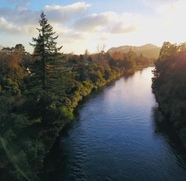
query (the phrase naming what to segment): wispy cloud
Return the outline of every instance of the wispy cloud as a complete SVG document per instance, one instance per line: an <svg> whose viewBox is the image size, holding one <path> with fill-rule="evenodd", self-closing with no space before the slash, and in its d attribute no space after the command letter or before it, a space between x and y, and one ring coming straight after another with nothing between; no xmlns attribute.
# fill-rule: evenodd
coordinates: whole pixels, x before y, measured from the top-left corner
<svg viewBox="0 0 186 181"><path fill-rule="evenodd" d="M52 22L56 22L61 23L68 22L78 18L80 18L86 14L87 12L87 10L90 6L91 5L84 2L78 2L73 4L65 6L59 5L46 5L44 8L44 10L45 12Z"/></svg>
<svg viewBox="0 0 186 181"><path fill-rule="evenodd" d="M23 10L23 9L27 9L28 6L30 2L29 0L7 0L11 5L15 5L16 9Z"/></svg>
<svg viewBox="0 0 186 181"><path fill-rule="evenodd" d="M183 18L185 15L186 1L178 1L174 3L170 3L162 5L158 8L157 7L157 12L166 17L169 17L174 18L172 17L179 18Z"/></svg>
<svg viewBox="0 0 186 181"><path fill-rule="evenodd" d="M81 31L85 31L94 32L99 31L104 28L108 26L109 26L112 21L111 16L110 17L111 13L109 12L104 12L106 13L95 14L89 15L83 18L76 21L74 25L74 28Z"/></svg>
<svg viewBox="0 0 186 181"><path fill-rule="evenodd" d="M157 43L166 40L171 41L178 40L180 41L186 39L186 27L183 21L186 14L186 1L182 0L138 0L143 3L143 7L150 7L154 12L148 16L143 15L138 12L130 12L126 11L123 13L111 10L105 11L93 12L92 10L94 3L90 4L85 2L78 2L67 5L51 4L43 6L43 9L35 10L30 9L29 0L6 0L13 4L13 6L4 7L0 6L0 38L3 40L2 45L12 41L12 37L16 37L17 43L28 42L27 45L31 41L32 37L36 37L38 33L36 29L39 25L38 23L41 11L44 10L46 17L49 21L57 35L59 35L58 41L59 45L63 45L63 51L67 52L72 51L83 52L86 48L96 52L96 46L102 42L109 46L115 46L123 44L129 44L136 43L134 44L152 43Z"/></svg>
<svg viewBox="0 0 186 181"><path fill-rule="evenodd" d="M116 34L121 34L130 33L134 32L138 30L137 26L133 25L125 26L121 23L116 23L118 24L114 25L111 31L111 33Z"/></svg>
<svg viewBox="0 0 186 181"><path fill-rule="evenodd" d="M18 26L13 25L15 24L10 23L4 19L2 16L0 19L0 27L2 34L3 32L7 34L8 33L10 33L13 34L11 33L15 34L19 33L21 30L22 29Z"/></svg>
<svg viewBox="0 0 186 181"><path fill-rule="evenodd" d="M152 6L153 7L158 5L158 6L162 4L166 4L174 1L176 0L143 0L143 3L148 6Z"/></svg>

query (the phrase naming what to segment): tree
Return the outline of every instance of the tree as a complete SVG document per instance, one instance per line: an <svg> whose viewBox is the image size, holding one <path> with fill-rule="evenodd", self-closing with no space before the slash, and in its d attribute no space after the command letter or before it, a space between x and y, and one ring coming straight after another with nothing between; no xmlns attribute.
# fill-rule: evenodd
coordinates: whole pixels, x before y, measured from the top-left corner
<svg viewBox="0 0 186 181"><path fill-rule="evenodd" d="M172 44L169 42L164 42L160 51L159 58L159 60L163 61L163 60L168 58L169 57L177 55L179 47L178 49L178 46L176 44Z"/></svg>
<svg viewBox="0 0 186 181"><path fill-rule="evenodd" d="M17 81L23 78L24 72L25 74L25 69L23 65L24 55L25 49L24 51L24 46L21 44L17 44L16 46L11 48L7 47L2 49L0 52L0 75L6 77L10 78L15 81ZM1 76L0 80L2 78Z"/></svg>
<svg viewBox="0 0 186 181"><path fill-rule="evenodd" d="M53 32L53 28L48 22L48 21L45 16L46 16L43 11L40 16L42 18L39 20L40 28L37 28L38 32L39 30L39 34L38 38L34 38L32 39L35 44L30 43L30 45L34 47L34 56L37 57L38 62L39 66L39 78L41 79L42 89L42 90L46 90L47 75L47 71L52 68L51 64L57 59L60 54L59 51L62 47L62 46L58 48L56 47L57 43L55 40L59 37L58 36L54 36L55 32Z"/></svg>
<svg viewBox="0 0 186 181"><path fill-rule="evenodd" d="M97 47L98 56L98 60L102 60L105 53L105 49L106 45L104 43L103 45L99 46L101 45L97 45L97 46L96 49Z"/></svg>
<svg viewBox="0 0 186 181"><path fill-rule="evenodd" d="M123 58L123 54L120 52L119 51L115 51L112 55L112 58L117 61L120 60L124 59Z"/></svg>
<svg viewBox="0 0 186 181"><path fill-rule="evenodd" d="M23 53L25 52L25 47L21 44L16 44L15 46L15 50L20 51Z"/></svg>
<svg viewBox="0 0 186 181"><path fill-rule="evenodd" d="M86 62L88 59L89 53L87 49L86 49L84 53L84 58Z"/></svg>

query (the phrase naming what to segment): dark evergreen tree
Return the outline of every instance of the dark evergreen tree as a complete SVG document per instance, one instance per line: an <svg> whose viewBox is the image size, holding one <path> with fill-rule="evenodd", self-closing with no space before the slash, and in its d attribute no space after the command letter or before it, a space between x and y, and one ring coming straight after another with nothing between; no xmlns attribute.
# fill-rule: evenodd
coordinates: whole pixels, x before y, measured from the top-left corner
<svg viewBox="0 0 186 181"><path fill-rule="evenodd" d="M37 61L36 61L38 72L35 73L40 76L39 77L42 86L42 90L46 90L47 88L48 75L46 74L49 72L51 72L51 70L57 62L55 61L59 60L59 55L61 55L59 52L62 47L62 46L58 48L56 47L57 43L56 40L58 37L59 36L54 36L55 34L54 30L53 32L53 27L49 24L47 18L46 20L46 16L43 11L40 16L42 18L39 20L40 28L37 28L38 32L39 30L39 34L38 38L34 38L32 39L34 43L35 44L30 43L34 48L34 52L33 54L36 58Z"/></svg>

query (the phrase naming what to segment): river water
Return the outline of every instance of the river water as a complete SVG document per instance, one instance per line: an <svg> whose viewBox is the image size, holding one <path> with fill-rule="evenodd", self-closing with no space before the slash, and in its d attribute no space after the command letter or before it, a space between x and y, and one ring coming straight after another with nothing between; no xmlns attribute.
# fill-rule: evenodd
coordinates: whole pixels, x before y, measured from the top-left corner
<svg viewBox="0 0 186 181"><path fill-rule="evenodd" d="M126 78L123 77L99 91L92 94L77 108L77 117L68 127L64 129L62 134L56 143L46 162L45 175L44 180L51 181L186 181L186 151L177 135L166 122L160 122L160 118L154 96L151 90L152 67L136 72L133 76Z"/></svg>

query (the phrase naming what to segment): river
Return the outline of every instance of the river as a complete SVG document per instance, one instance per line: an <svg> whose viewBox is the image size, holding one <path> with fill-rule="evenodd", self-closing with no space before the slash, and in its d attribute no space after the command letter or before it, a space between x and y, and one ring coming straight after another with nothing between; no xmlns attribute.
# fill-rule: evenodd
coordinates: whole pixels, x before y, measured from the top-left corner
<svg viewBox="0 0 186 181"><path fill-rule="evenodd" d="M156 102L151 90L152 66L141 71L137 71L133 76L127 78L123 77L99 91L93 93L80 104L77 110L77 117L67 128L63 130L62 134L54 146L46 161L44 181L49 181L186 181L186 152L179 138L169 125L165 122L160 122L159 115Z"/></svg>

